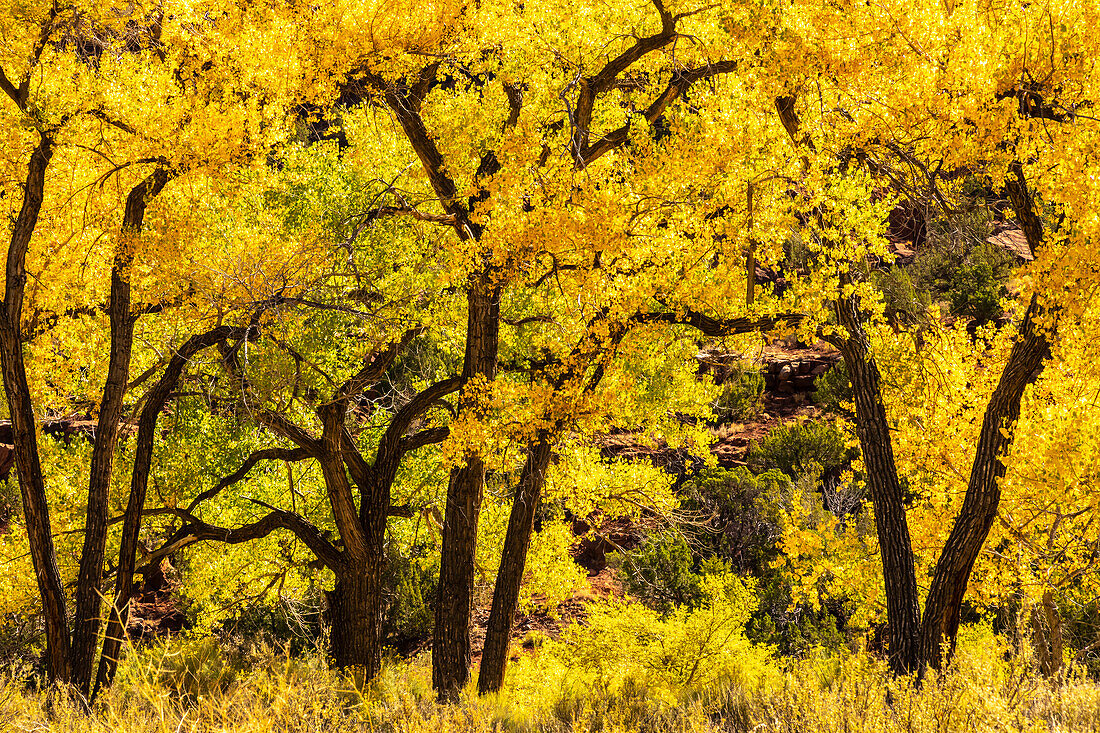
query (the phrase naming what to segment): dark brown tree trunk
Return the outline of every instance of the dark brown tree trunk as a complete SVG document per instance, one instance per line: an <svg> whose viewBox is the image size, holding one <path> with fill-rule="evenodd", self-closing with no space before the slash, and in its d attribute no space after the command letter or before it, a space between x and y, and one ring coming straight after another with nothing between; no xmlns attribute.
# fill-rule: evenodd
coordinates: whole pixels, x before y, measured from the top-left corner
<svg viewBox="0 0 1100 733"><path fill-rule="evenodd" d="M109 618L96 677L96 691L110 684L113 680L128 620L142 515L145 503L158 417L191 357L203 349L229 337L234 330L226 325L204 334L191 337L171 359L163 374L147 396L139 421L130 492L124 516L121 543L113 604L109 610Z"/></svg>
<svg viewBox="0 0 1100 733"><path fill-rule="evenodd" d="M858 303L853 296L837 302L838 320L848 332L848 338L838 343L850 376L856 410L856 427L866 469L867 481L873 506L883 568L889 630L889 664L895 674L906 674L917 669L919 663L920 613L911 541L907 523L904 496L897 472L886 413L881 398L880 375L862 324Z"/></svg>
<svg viewBox="0 0 1100 733"><path fill-rule="evenodd" d="M1040 304L1037 295L1033 295L1004 369L984 414L982 427L963 504L937 564L926 604L922 628L921 649L924 662L936 668L942 664L941 648L945 640L949 646L948 657L954 652L962 602L973 566L987 537L997 512L1000 496L999 482L1007 470L1000 458L1011 447L1025 389L1039 377L1050 354L1050 346L1044 331L1036 322L1048 320L1050 314ZM1021 163L1011 164L1005 183L1006 192L1033 254L1038 252L1043 242L1043 228L1028 189Z"/></svg>
<svg viewBox="0 0 1100 733"><path fill-rule="evenodd" d="M941 645L945 641L949 644L948 657L953 653L960 617L961 605L972 569L996 517L1000 496L999 482L1006 470L1001 458L1011 445L1020 411L1021 398L1026 387L1038 377L1050 352L1047 340L1034 322L1042 313L1037 297L1033 296L1005 368L987 407L964 501L937 564L926 604L922 633L922 652L925 662L938 669L941 664Z"/></svg>
<svg viewBox="0 0 1100 733"><path fill-rule="evenodd" d="M0 325L0 365L12 423L14 449L31 557L43 605L47 646L47 674L51 680L61 682L70 679L70 644L65 595L56 560L47 500L37 446L36 423L24 364L21 323L26 278L25 257L43 202L45 172L53 153L53 138L41 132L41 138L29 161L22 206L15 221L6 261L4 307Z"/></svg>
<svg viewBox="0 0 1100 733"><path fill-rule="evenodd" d="M465 464L451 472L442 535L441 562L433 640L433 684L441 700L454 700L468 681L471 662L470 625L478 521L484 481L484 462L477 453L469 453ZM463 374L464 385L476 376L492 381L496 376L500 311L499 290L482 284L470 288L468 295L468 325ZM460 411L475 409L477 403L465 395L459 406Z"/></svg>
<svg viewBox="0 0 1100 733"><path fill-rule="evenodd" d="M381 643L382 599L381 589L382 567L373 562L350 564L337 572L334 590L327 592L328 618L331 627L330 650L333 665L342 669L353 668L362 669L366 681L378 673L381 662Z"/></svg>
<svg viewBox="0 0 1100 733"><path fill-rule="evenodd" d="M127 199L123 221L112 267L109 315L111 343L107 375L100 405L91 461L84 540L80 561L74 608L71 660L72 683L81 694L88 695L98 636L101 625L102 574L107 535L109 490L124 400L128 382L135 320L130 313L130 267L142 228L147 202L161 191L169 178L166 170L159 168L131 191Z"/></svg>
<svg viewBox="0 0 1100 733"><path fill-rule="evenodd" d="M539 502L551 456L551 434L544 429L539 435L525 462L513 502L494 590L493 599L479 672L478 685L479 695L498 691L503 684L507 662L509 642L534 524L535 512Z"/></svg>

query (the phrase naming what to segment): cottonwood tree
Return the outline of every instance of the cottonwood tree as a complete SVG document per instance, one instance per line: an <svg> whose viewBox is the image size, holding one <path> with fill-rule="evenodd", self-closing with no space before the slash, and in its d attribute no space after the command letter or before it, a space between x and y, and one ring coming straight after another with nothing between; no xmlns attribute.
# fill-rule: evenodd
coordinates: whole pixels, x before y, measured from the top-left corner
<svg viewBox="0 0 1100 733"><path fill-rule="evenodd" d="M934 38L924 23L875 35L884 18L897 18L888 7L832 18L868 40L872 55L881 53L883 77L893 82L856 85L841 61L847 52L815 34L797 34L808 68L814 68L817 102L789 92L775 96L778 116L797 148L807 187L832 187L833 192L809 204L802 219L830 263L831 303L838 332L831 338L844 355L853 384L857 425L878 532L886 590L891 668L898 672L923 672L925 665L940 666L942 643L953 646L970 574L997 514L1005 468L1002 455L1011 447L1024 393L1043 371L1059 321L1083 309L1079 288L1091 278L1096 226L1082 213L1094 207L1098 191L1089 184L1059 190L1064 170L1076 170L1096 147L1096 122L1074 112L1091 104L1094 92L1089 73L1095 40L1085 32L1089 18L1070 7L1017 8L993 24L990 10L967 4L906 10L910 18L933 17L951 32ZM1037 263L1028 268L1034 284L1025 291L1015 339L984 412L963 501L934 568L922 616L904 495L895 462L891 424L882 403L880 374L866 326L877 298L858 270L875 249L866 247L873 236L852 212L862 210L876 220L868 175L903 181L905 168L940 205L947 205L945 170L988 176L1007 198ZM788 91L808 87L807 76L785 79ZM993 26L1002 42L991 52L987 36ZM990 61L979 74L965 58ZM800 111L822 124L812 128L800 119ZM852 189L863 188L864 205L853 199ZM953 98L945 110L931 100Z"/></svg>
<svg viewBox="0 0 1100 733"><path fill-rule="evenodd" d="M383 386L387 369L418 332L410 329L396 341L371 351L359 369L321 398L304 397L313 414L308 423L294 411L278 410L256 395L241 351L248 339L273 342L257 329L235 343L222 346L222 359L245 412L283 443L253 451L236 471L191 499L188 505L162 508L182 521L162 545L142 559L147 566L196 543L206 541L235 544L257 540L277 530L289 530L335 577L335 588L327 594L332 660L337 667L363 669L368 678L377 673L381 663L386 528L389 516L412 516L410 507L391 505L392 489L401 462L408 453L446 439L447 425L427 426L422 419L460 386L458 377L434 382L415 394L391 415L373 451L365 455L358 438L365 426L348 424L349 408L371 390ZM201 519L205 505L242 480L258 464L267 461L292 462L314 460L319 466L330 515L338 537L332 538L302 513L255 500L266 512L255 521L238 526L220 526Z"/></svg>
<svg viewBox="0 0 1100 733"><path fill-rule="evenodd" d="M259 18L236 6L161 9L144 16L135 8L116 13L78 3L48 2L21 6L18 15L4 18L7 41L0 65L0 89L4 90L5 180L20 180L19 192L4 199L14 208L9 230L0 352L30 552L44 609L48 677L88 695L99 634L109 491L120 427L129 400L136 320L186 303L195 289L188 281L204 254L186 251L188 201L177 199L175 214L159 213L152 237L148 233L148 208L176 178L201 187L204 173L225 170L265 151L292 132L294 104L307 97L302 79L271 73L280 63L251 53L248 46L274 36L278 17ZM63 580L57 564L37 435L36 411L45 408L40 364L29 363L28 355L51 350L37 345L48 338L53 343L52 398L60 404L78 404L84 395L63 391L81 384L72 358L91 343L79 329L106 313L109 354L100 386L90 390L97 409L84 531L71 633ZM283 35L288 58L294 57L295 34Z"/></svg>
<svg viewBox="0 0 1100 733"><path fill-rule="evenodd" d="M565 319L584 325L604 308L603 328L664 307L675 314L677 299L714 252L715 227L727 225L706 186L722 167L703 143L706 125L718 126L714 115L693 130L684 96L734 70L738 61L720 56L717 43L726 37L710 5L672 9L657 1L643 8L622 10L597 37L548 23L546 8L485 5L465 9L427 63L414 55L398 65L370 56L351 72L342 99L370 98L389 112L421 167L416 196L403 195L392 207L450 228L460 269L453 279L467 295L466 347L457 420L474 424L485 416L481 394L496 391L502 338L511 343L516 325ZM469 634L476 531L487 449L456 431L447 446L456 463L448 487L433 654L433 681L442 698L452 699L467 681L471 657ZM521 497L530 495L561 418L550 416L545 434L533 431L526 451L533 463L525 469ZM538 289L596 288L597 297L570 312L526 300ZM507 566L521 573L527 518L518 517ZM514 600L502 601L494 629L508 627ZM573 347L589 352L581 335L555 351L565 357ZM663 273L633 293L641 274ZM518 586L514 576L500 591L511 598ZM531 64L532 48L545 57L547 63ZM744 278L744 259L737 252L738 278ZM699 244L677 252L690 236ZM566 378L584 383L593 373Z"/></svg>

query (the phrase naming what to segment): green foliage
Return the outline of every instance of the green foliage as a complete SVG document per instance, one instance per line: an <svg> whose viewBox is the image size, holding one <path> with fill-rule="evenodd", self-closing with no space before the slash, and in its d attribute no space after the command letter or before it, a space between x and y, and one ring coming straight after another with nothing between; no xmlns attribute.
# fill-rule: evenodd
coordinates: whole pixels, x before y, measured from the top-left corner
<svg viewBox="0 0 1100 733"><path fill-rule="evenodd" d="M1008 294L1005 285L997 276L993 263L983 256L963 263L954 273L952 279L952 286L948 293L952 315L972 318L981 326L1000 317L1003 312L1000 302Z"/></svg>
<svg viewBox="0 0 1100 733"><path fill-rule="evenodd" d="M721 385L721 392L712 404L713 413L721 421L748 421L758 416L763 411L763 394L765 387L765 377L759 370L737 363L731 370Z"/></svg>
<svg viewBox="0 0 1100 733"><path fill-rule="evenodd" d="M843 358L814 380L814 386L813 401L825 411L836 413L845 412L845 404L851 404L853 396L849 374Z"/></svg>
<svg viewBox="0 0 1100 733"><path fill-rule="evenodd" d="M928 310L932 303L930 291L919 289L905 267L895 265L876 270L871 273L873 282L883 297L884 314L893 325L909 327L926 327L930 322Z"/></svg>
<svg viewBox="0 0 1100 733"><path fill-rule="evenodd" d="M809 604L796 602L792 597L790 583L783 573L773 572L759 582L757 596L759 606L746 626L746 636L754 642L773 646L779 655L786 658L801 658L811 654L842 652L855 636L848 627L843 599L827 598L815 607Z"/></svg>
<svg viewBox="0 0 1100 733"><path fill-rule="evenodd" d="M628 592L659 613L668 614L681 605L694 607L703 596L703 579L693 571L694 560L683 536L677 532L666 531L650 534L638 548L622 554L614 553L608 560L620 567Z"/></svg>
<svg viewBox="0 0 1100 733"><path fill-rule="evenodd" d="M819 421L815 422L795 422L782 424L774 428L760 441L751 446L747 458L750 468L758 472L770 469L776 469L793 478L803 474L812 463L820 467L820 475L830 474L843 467L858 455L857 449L849 446L849 440L843 431L834 422Z"/></svg>
<svg viewBox="0 0 1100 733"><path fill-rule="evenodd" d="M1007 294L1005 285L1015 263L1014 257L986 240L992 232L990 213L970 200L970 205L950 215L937 217L930 220L929 241L906 271L916 291L928 294L934 300L946 302L952 315L974 319L980 326L1002 316L1000 302Z"/></svg>
<svg viewBox="0 0 1100 733"><path fill-rule="evenodd" d="M247 605L235 616L223 621L217 636L223 645L231 644L242 652L249 653L263 647L283 649L288 655L297 656L318 649L322 640L320 597L314 597L301 600L284 600L274 605L259 603Z"/></svg>
<svg viewBox="0 0 1100 733"><path fill-rule="evenodd" d="M715 556L730 562L741 572L761 576L778 552L776 541L780 531L775 509L783 493L789 491L790 479L780 471L772 469L757 476L741 465L732 469L705 468L686 481L682 489L685 509L696 513L707 522L701 526L688 528L694 547L702 554Z"/></svg>
<svg viewBox="0 0 1100 733"><path fill-rule="evenodd" d="M434 615L434 603L438 581L438 568L434 563L427 567L420 559L406 558L391 552L386 580L391 599L382 633L400 647L422 642L430 636Z"/></svg>

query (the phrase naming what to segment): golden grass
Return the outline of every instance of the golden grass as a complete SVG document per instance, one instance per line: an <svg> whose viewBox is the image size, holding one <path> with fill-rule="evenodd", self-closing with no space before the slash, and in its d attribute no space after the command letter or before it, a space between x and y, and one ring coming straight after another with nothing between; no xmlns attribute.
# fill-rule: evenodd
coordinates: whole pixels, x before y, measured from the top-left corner
<svg viewBox="0 0 1100 733"><path fill-rule="evenodd" d="M419 733L494 731L637 731L793 733L926 732L1100 732L1100 685L1078 674L1051 681L1036 675L1028 658L1008 652L1004 642L988 637L961 649L953 668L916 689L909 679L891 679L881 662L863 653L796 661L772 662L751 681L726 681L671 698L632 678L611 691L595 688L581 690L547 670L544 686L531 685L542 664L536 657L518 665L516 678L523 680L497 696L479 699L470 694L457 706L439 706L433 700L427 658L393 662L364 690L357 690L353 679L327 669L319 654L296 660L268 650L232 665L210 640L198 640L135 654L126 661L117 684L97 700L90 715L64 694L32 691L12 676L0 677L0 731L166 733L225 731L307 733L397 731Z"/></svg>

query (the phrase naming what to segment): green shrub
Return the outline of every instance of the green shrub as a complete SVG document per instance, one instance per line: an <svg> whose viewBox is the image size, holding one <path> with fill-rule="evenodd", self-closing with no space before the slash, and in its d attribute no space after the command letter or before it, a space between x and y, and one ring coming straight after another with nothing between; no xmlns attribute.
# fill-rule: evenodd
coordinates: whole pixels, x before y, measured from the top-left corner
<svg viewBox="0 0 1100 733"><path fill-rule="evenodd" d="M789 491L790 479L780 471L770 470L757 476L742 465L732 469L716 468L704 469L686 481L681 490L683 507L699 516L706 523L686 529L692 540L692 544L701 554L717 556L731 562L739 572L760 576L778 553L777 539L780 531L775 509L783 492Z"/></svg>
<svg viewBox="0 0 1100 733"><path fill-rule="evenodd" d="M853 402L853 393L847 367L842 359L814 380L813 401L824 410L835 413L846 412L844 404Z"/></svg>
<svg viewBox="0 0 1100 733"><path fill-rule="evenodd" d="M884 303L884 313L888 321L896 326L915 327L920 328L929 325L928 310L932 303L931 292L917 287L907 269L902 266L892 266L876 270L871 273L874 285L881 292Z"/></svg>
<svg viewBox="0 0 1100 733"><path fill-rule="evenodd" d="M650 534L638 548L623 554L613 553L608 560L618 565L628 592L651 608L662 614L668 614L681 605L694 606L702 596L702 578L693 572L694 562L691 552L683 536L677 532L667 531Z"/></svg>
<svg viewBox="0 0 1100 733"><path fill-rule="evenodd" d="M745 421L753 419L763 411L763 394L765 387L765 377L760 371L738 363L726 377L721 386L721 392L712 405L712 409L716 417L722 421Z"/></svg>
<svg viewBox="0 0 1100 733"><path fill-rule="evenodd" d="M418 559L403 558L394 551L389 559L387 578L389 604L382 633L388 641L402 647L412 646L430 637L434 619L433 603L435 598L438 580L436 568L424 568Z"/></svg>
<svg viewBox="0 0 1100 733"><path fill-rule="evenodd" d="M981 326L1002 317L1003 312L1000 302L1008 294L1003 279L999 278L989 257L977 257L972 260L963 262L953 274L951 288L947 293L953 315L972 318Z"/></svg>
<svg viewBox="0 0 1100 733"><path fill-rule="evenodd" d="M770 469L776 469L792 478L800 476L811 463L820 466L821 475L829 475L840 469L856 457L858 453L855 448L850 448L844 432L833 422L820 421L800 423L786 423L773 428L761 441L752 443L747 458L749 467L758 473Z"/></svg>
<svg viewBox="0 0 1100 733"><path fill-rule="evenodd" d="M934 218L930 221L929 239L926 246L906 270L916 291L930 295L932 299L946 303L954 316L972 318L980 326L1002 317L1000 301L1006 294L1005 285L1016 263L1014 256L987 241L993 230L989 212L983 206L960 210L949 216Z"/></svg>

